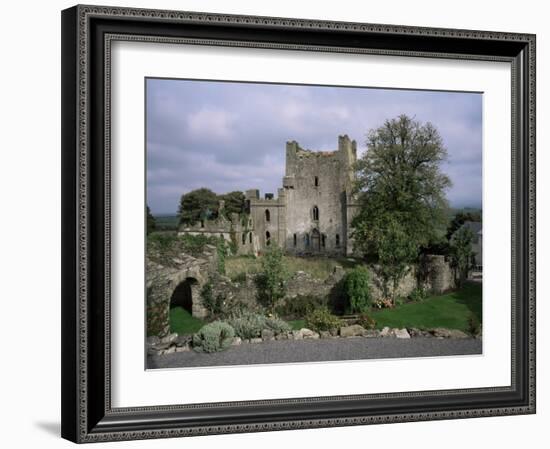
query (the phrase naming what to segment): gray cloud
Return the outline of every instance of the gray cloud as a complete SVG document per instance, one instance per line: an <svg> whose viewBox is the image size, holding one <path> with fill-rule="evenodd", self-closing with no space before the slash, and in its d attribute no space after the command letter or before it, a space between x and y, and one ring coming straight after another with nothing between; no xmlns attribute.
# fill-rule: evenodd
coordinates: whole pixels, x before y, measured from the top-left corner
<svg viewBox="0 0 550 449"><path fill-rule="evenodd" d="M347 134L358 142L359 152L365 151L365 137L368 130L379 126L387 119L405 113L423 122L430 121L439 129L449 154L449 161L442 166L454 183L447 195L453 206L480 206L482 193L482 94L463 93L333 87L148 79L147 84L147 189L148 203L154 213L172 213L176 211L181 194L193 189L206 186L219 193L256 187L265 192L276 192L284 172L285 142L296 139L302 147L318 150L336 149L338 134Z"/></svg>

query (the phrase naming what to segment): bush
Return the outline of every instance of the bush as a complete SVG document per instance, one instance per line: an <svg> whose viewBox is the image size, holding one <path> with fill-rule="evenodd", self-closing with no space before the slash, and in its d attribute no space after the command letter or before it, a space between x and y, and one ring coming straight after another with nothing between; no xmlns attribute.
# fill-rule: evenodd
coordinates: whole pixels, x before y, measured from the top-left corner
<svg viewBox="0 0 550 449"><path fill-rule="evenodd" d="M236 335L244 339L259 338L263 329L270 329L276 334L290 331L290 326L284 321L277 317L268 317L264 315L247 311L243 311L227 320L228 323L234 328Z"/></svg>
<svg viewBox="0 0 550 449"><path fill-rule="evenodd" d="M264 304L268 309L272 310L276 303L285 296L286 288L286 282L288 275L287 269L284 260L284 255L281 249L276 246L271 246L265 253L261 260L261 271L256 278L256 281L260 303Z"/></svg>
<svg viewBox="0 0 550 449"><path fill-rule="evenodd" d="M298 295L294 298L285 300L284 303L276 308L277 314L288 319L299 319L303 318L308 314L316 309L327 306L328 299L321 297L317 297L305 295Z"/></svg>
<svg viewBox="0 0 550 449"><path fill-rule="evenodd" d="M203 300L203 305L212 315L217 316L221 315L223 312L225 300L225 295L221 294L214 296L212 286L212 284L209 280L203 287L201 291L201 296Z"/></svg>
<svg viewBox="0 0 550 449"><path fill-rule="evenodd" d="M197 352L204 352L209 353L222 351L228 348L234 339L235 333L234 329L227 323L219 321L215 321L202 327L197 333L193 335L193 349Z"/></svg>
<svg viewBox="0 0 550 449"><path fill-rule="evenodd" d="M370 283L370 276L366 267L358 266L348 272L344 280L344 290L349 302L349 305L351 313L363 313L368 311L371 302Z"/></svg>
<svg viewBox="0 0 550 449"><path fill-rule="evenodd" d="M328 308L325 307L316 309L309 313L305 318L305 324L307 328L317 331L330 331L339 328L341 325L341 321L336 316L332 315Z"/></svg>
<svg viewBox="0 0 550 449"><path fill-rule="evenodd" d="M374 329L376 326L376 322L373 318L366 314L361 314L358 319L356 323L360 325L366 329Z"/></svg>
<svg viewBox="0 0 550 449"><path fill-rule="evenodd" d="M427 293L424 288L418 287L417 287L410 293L409 297L411 301L416 302L422 302L427 297Z"/></svg>

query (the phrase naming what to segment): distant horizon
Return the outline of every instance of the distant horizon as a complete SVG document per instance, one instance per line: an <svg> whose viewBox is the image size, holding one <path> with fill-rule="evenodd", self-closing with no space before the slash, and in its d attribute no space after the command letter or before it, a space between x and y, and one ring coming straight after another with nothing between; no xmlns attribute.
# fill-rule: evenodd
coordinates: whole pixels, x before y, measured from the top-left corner
<svg viewBox="0 0 550 449"><path fill-rule="evenodd" d="M165 79L147 78L146 86L147 203L154 215L176 215L181 194L206 186L217 194L255 189L276 195L285 171L285 143L294 139L303 147L317 152L337 149L338 136L345 134L357 141L358 158L366 151L366 135L369 130L382 126L385 120L406 114L423 123L430 122L438 129L448 152L448 160L441 164L442 171L450 177L453 185L447 192L447 198L452 208L482 208L482 93L388 89L359 87L343 87Z"/></svg>

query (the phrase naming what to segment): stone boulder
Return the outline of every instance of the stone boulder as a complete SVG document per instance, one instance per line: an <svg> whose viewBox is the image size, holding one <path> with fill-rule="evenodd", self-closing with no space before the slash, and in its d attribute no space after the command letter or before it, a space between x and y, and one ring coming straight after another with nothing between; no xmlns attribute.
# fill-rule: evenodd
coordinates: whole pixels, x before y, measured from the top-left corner
<svg viewBox="0 0 550 449"><path fill-rule="evenodd" d="M463 332L459 330L454 329L436 328L432 330L432 333L435 337L440 338L446 338L463 339L470 338L470 336Z"/></svg>
<svg viewBox="0 0 550 449"><path fill-rule="evenodd" d="M396 338L401 339L410 339L411 337L407 330L408 329L394 329L393 331Z"/></svg>
<svg viewBox="0 0 550 449"><path fill-rule="evenodd" d="M354 337L363 336L365 332L365 329L361 326L357 324L356 324L348 326L344 326L340 328L340 336L345 338L346 337Z"/></svg>

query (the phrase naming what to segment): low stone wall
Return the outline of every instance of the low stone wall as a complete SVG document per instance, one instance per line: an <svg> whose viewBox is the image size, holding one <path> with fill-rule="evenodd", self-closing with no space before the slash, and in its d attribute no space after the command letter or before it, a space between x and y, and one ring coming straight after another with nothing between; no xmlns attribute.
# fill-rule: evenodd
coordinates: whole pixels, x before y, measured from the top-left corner
<svg viewBox="0 0 550 449"><path fill-rule="evenodd" d="M217 249L211 245L206 245L200 257L195 257L182 253L171 259L167 264L162 264L147 257L146 262L147 320L147 334L162 336L169 334L169 322L170 300L175 289L183 282L189 279L192 298L192 315L205 318L209 312L203 307L200 292L212 272L216 271L217 263Z"/></svg>

